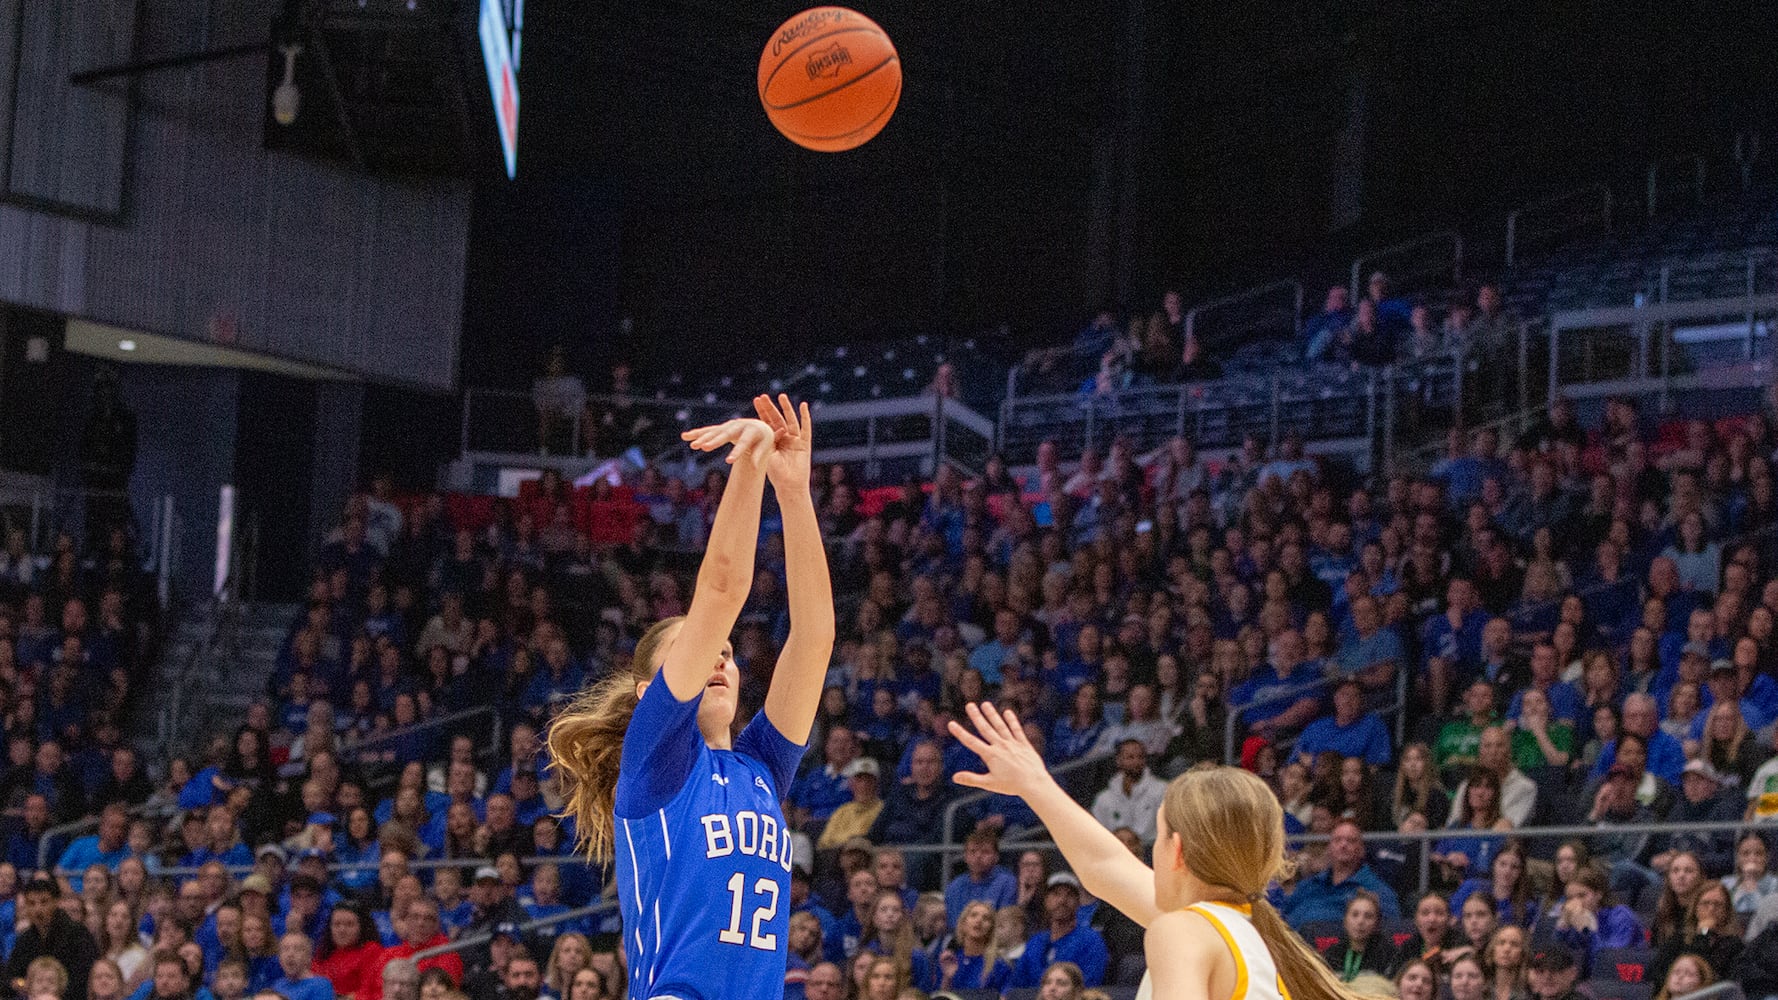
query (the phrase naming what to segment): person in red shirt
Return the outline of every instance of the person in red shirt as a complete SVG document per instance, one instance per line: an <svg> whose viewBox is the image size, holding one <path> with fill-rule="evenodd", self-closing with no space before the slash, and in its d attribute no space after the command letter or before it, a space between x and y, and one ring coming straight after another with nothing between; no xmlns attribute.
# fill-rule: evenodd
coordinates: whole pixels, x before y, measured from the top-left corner
<svg viewBox="0 0 1778 1000"><path fill-rule="evenodd" d="M381 968L392 960L409 958L420 951L448 943L448 938L442 933L437 905L431 899L421 898L410 902L397 928L404 937L401 944L385 949L375 977L361 984L358 1000L381 1000ZM453 952L420 959L416 964L421 973L432 968L442 968L456 985L461 986L464 974L462 958Z"/></svg>
<svg viewBox="0 0 1778 1000"><path fill-rule="evenodd" d="M379 979L384 960L382 947L377 937L374 922L358 907L348 904L338 904L331 911L327 930L319 947L313 967L315 973L328 979L332 984L338 1000L356 1000L366 994L371 979Z"/></svg>

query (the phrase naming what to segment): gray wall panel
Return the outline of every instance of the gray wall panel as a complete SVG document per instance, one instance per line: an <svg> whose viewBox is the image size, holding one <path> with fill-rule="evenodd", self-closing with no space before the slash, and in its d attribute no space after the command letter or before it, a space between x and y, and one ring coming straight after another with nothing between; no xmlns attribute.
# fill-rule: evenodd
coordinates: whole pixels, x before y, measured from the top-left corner
<svg viewBox="0 0 1778 1000"><path fill-rule="evenodd" d="M210 339L217 317L232 317L238 346L432 389L454 388L470 204L469 184L451 180L397 180L359 175L341 166L266 151L261 140L266 58L252 57L142 77L130 134L131 150L123 224L105 227L63 215L0 205L0 298L123 326L195 339ZM156 0L141 24L138 54L162 54L233 44L265 31L273 11L267 0ZM125 0L75 0L84 6Z"/></svg>
<svg viewBox="0 0 1778 1000"><path fill-rule="evenodd" d="M12 97L13 128L9 150L8 196L49 204L60 210L113 219L123 210L124 175L128 112L128 83L122 80L100 88L72 86L67 79L70 72L127 60L132 52L137 10L135 0L23 0L18 9L18 36L14 41L18 86Z"/></svg>

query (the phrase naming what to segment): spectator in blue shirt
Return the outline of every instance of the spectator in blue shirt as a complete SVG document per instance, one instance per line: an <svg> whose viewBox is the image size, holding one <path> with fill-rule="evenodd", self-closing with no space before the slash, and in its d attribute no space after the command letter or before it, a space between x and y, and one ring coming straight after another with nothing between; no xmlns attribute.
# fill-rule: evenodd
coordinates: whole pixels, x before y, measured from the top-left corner
<svg viewBox="0 0 1778 1000"><path fill-rule="evenodd" d="M313 952L312 942L306 934L293 931L285 933L280 940L278 957L283 976L270 988L288 1000L334 1000L334 988L327 978L313 974L312 968Z"/></svg>
<svg viewBox="0 0 1778 1000"><path fill-rule="evenodd" d="M998 838L993 832L979 830L970 834L965 843L964 859L967 871L952 880L944 892L947 920L955 927L965 906L972 901L986 901L997 911L1004 906L1016 905L1018 893L1017 879L1010 871L998 864L999 854Z"/></svg>
<svg viewBox="0 0 1778 1000"><path fill-rule="evenodd" d="M1293 732L1312 721L1321 711L1324 688L1318 685L1323 676L1314 663L1304 659L1305 649L1301 632L1287 628L1272 641L1270 660L1229 692L1227 700L1230 706L1238 710L1250 733L1272 739L1280 732Z"/></svg>
<svg viewBox="0 0 1778 1000"><path fill-rule="evenodd" d="M1584 706L1584 699L1573 686L1559 679L1562 666L1555 648L1550 642L1539 642L1534 646L1530 662L1530 679L1527 686L1543 691L1549 705L1551 718L1578 725ZM1522 690L1515 693L1508 710L1507 718L1516 721L1519 717L1523 694Z"/></svg>
<svg viewBox="0 0 1778 1000"><path fill-rule="evenodd" d="M119 863L131 854L126 842L128 827L127 812L120 803L105 807L100 817L98 833L79 838L69 845L56 863L58 870L68 873L71 887L77 893L82 890L82 875L90 865L99 864L115 872Z"/></svg>
<svg viewBox="0 0 1778 1000"><path fill-rule="evenodd" d="M229 867L245 867L253 865L253 856L248 847L240 841L233 812L225 805L214 805L209 808L204 817L204 842L196 847L181 860L181 866L196 868L214 859Z"/></svg>
<svg viewBox="0 0 1778 1000"><path fill-rule="evenodd" d="M858 757L860 752L857 737L850 728L836 725L829 730L823 744L824 762L820 767L811 768L798 777L792 786L788 798L794 809L803 816L797 817L824 824L837 808L852 800L847 779L842 774L847 764Z"/></svg>
<svg viewBox="0 0 1778 1000"><path fill-rule="evenodd" d="M997 687L1002 681L1002 666L1008 659L1017 655L1021 634L1021 622L1018 613L1009 609L1001 609L995 616L993 637L979 645L969 656L969 666L981 675L985 683Z"/></svg>
<svg viewBox="0 0 1778 1000"><path fill-rule="evenodd" d="M1349 819L1337 822L1331 831L1327 849L1328 868L1319 874L1300 883L1284 902L1281 912L1291 927L1300 930L1305 924L1342 921L1349 901L1360 888L1378 895L1381 920L1386 922L1398 920L1400 916L1399 898L1395 891L1366 864L1362 832L1358 824Z"/></svg>
<svg viewBox="0 0 1778 1000"><path fill-rule="evenodd" d="M1687 759L1683 746L1678 740L1660 728L1656 701L1651 695L1633 694L1625 698L1622 714L1622 729L1625 734L1640 737L1647 745L1646 771L1670 784L1678 782ZM1617 741L1613 740L1604 747L1591 772L1591 777L1597 779L1606 775L1617 758Z"/></svg>
<svg viewBox="0 0 1778 1000"><path fill-rule="evenodd" d="M1404 648L1398 636L1383 624L1381 610L1375 598L1365 594L1353 601L1351 609L1354 634L1343 642L1333 658L1333 663L1341 673L1356 678L1366 691L1383 691L1393 687L1396 672L1405 660Z"/></svg>
<svg viewBox="0 0 1778 1000"><path fill-rule="evenodd" d="M1109 961L1109 951L1099 932L1079 921L1080 899L1080 882L1071 872L1057 872L1047 879L1043 908L1050 925L1031 935L1007 985L1010 989L1039 987L1044 972L1053 962L1071 961L1080 968L1086 985L1097 986L1103 983Z"/></svg>
<svg viewBox="0 0 1778 1000"><path fill-rule="evenodd" d="M1048 739L1049 760L1054 763L1062 763L1082 756L1098 743L1106 727L1098 684L1089 682L1076 689L1072 697L1070 712L1055 721Z"/></svg>
<svg viewBox="0 0 1778 1000"><path fill-rule="evenodd" d="M1387 765L1392 758L1391 736L1386 725L1377 716L1363 711L1363 688L1356 679L1347 679L1339 684L1334 694L1334 714L1317 720L1305 728L1296 745L1295 759L1311 762L1322 752L1332 751L1343 757L1360 757L1373 766ZM1343 917L1343 907L1334 919Z"/></svg>

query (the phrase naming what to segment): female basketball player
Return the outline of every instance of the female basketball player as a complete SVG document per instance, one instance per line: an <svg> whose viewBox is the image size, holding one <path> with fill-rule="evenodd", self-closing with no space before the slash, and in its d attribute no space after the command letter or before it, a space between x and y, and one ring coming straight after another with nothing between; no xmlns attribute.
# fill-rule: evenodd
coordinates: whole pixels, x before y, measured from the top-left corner
<svg viewBox="0 0 1778 1000"><path fill-rule="evenodd" d="M957 783L1025 798L1087 889L1144 926L1148 968L1137 998L1163 997L1173 1000L1357 1000L1263 897L1270 882L1286 873L1282 808L1269 788L1256 776L1236 768L1201 766L1174 778L1158 811L1152 872L1060 787L1026 738L1015 714L984 703L965 708L975 733L954 721L950 731L985 763L986 773L959 772Z"/></svg>
<svg viewBox="0 0 1778 1000"><path fill-rule="evenodd" d="M629 671L602 680L581 694L549 727L548 742L581 843L591 859L615 864L632 998L690 1000L777 995L784 988L792 843L781 809L812 725L835 633L831 585L810 491L811 424L808 408L756 398L758 416L684 433L692 448L709 452L729 445L732 471L717 512L687 615L658 623L640 638ZM751 588L763 486L770 479L783 514L791 627L762 710L736 737L734 725L740 678L727 640Z"/></svg>

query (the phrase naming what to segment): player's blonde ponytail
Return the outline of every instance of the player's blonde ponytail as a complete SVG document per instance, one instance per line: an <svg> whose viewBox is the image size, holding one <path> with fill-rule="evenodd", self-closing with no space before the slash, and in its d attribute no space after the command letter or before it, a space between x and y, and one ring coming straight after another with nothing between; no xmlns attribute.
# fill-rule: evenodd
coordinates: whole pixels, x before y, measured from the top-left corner
<svg viewBox="0 0 1778 1000"><path fill-rule="evenodd" d="M683 621L682 617L672 617L653 625L638 641L628 672L615 672L580 692L548 726L547 743L551 767L557 772L564 804L562 815L575 821L576 850L599 864L611 862L614 846L614 805L624 737L638 703L637 686L652 680L658 669L661 650L669 633Z"/></svg>
<svg viewBox="0 0 1778 1000"><path fill-rule="evenodd" d="M1212 886L1225 889L1251 906L1252 923L1270 952L1288 996L1295 1000L1358 1000L1365 995L1350 989L1306 942L1290 928L1263 895L1271 881L1289 876L1295 864L1284 857L1283 811L1271 789L1253 773L1237 768L1201 764L1171 781L1161 807L1170 831L1178 836L1185 863L1195 877Z"/></svg>

